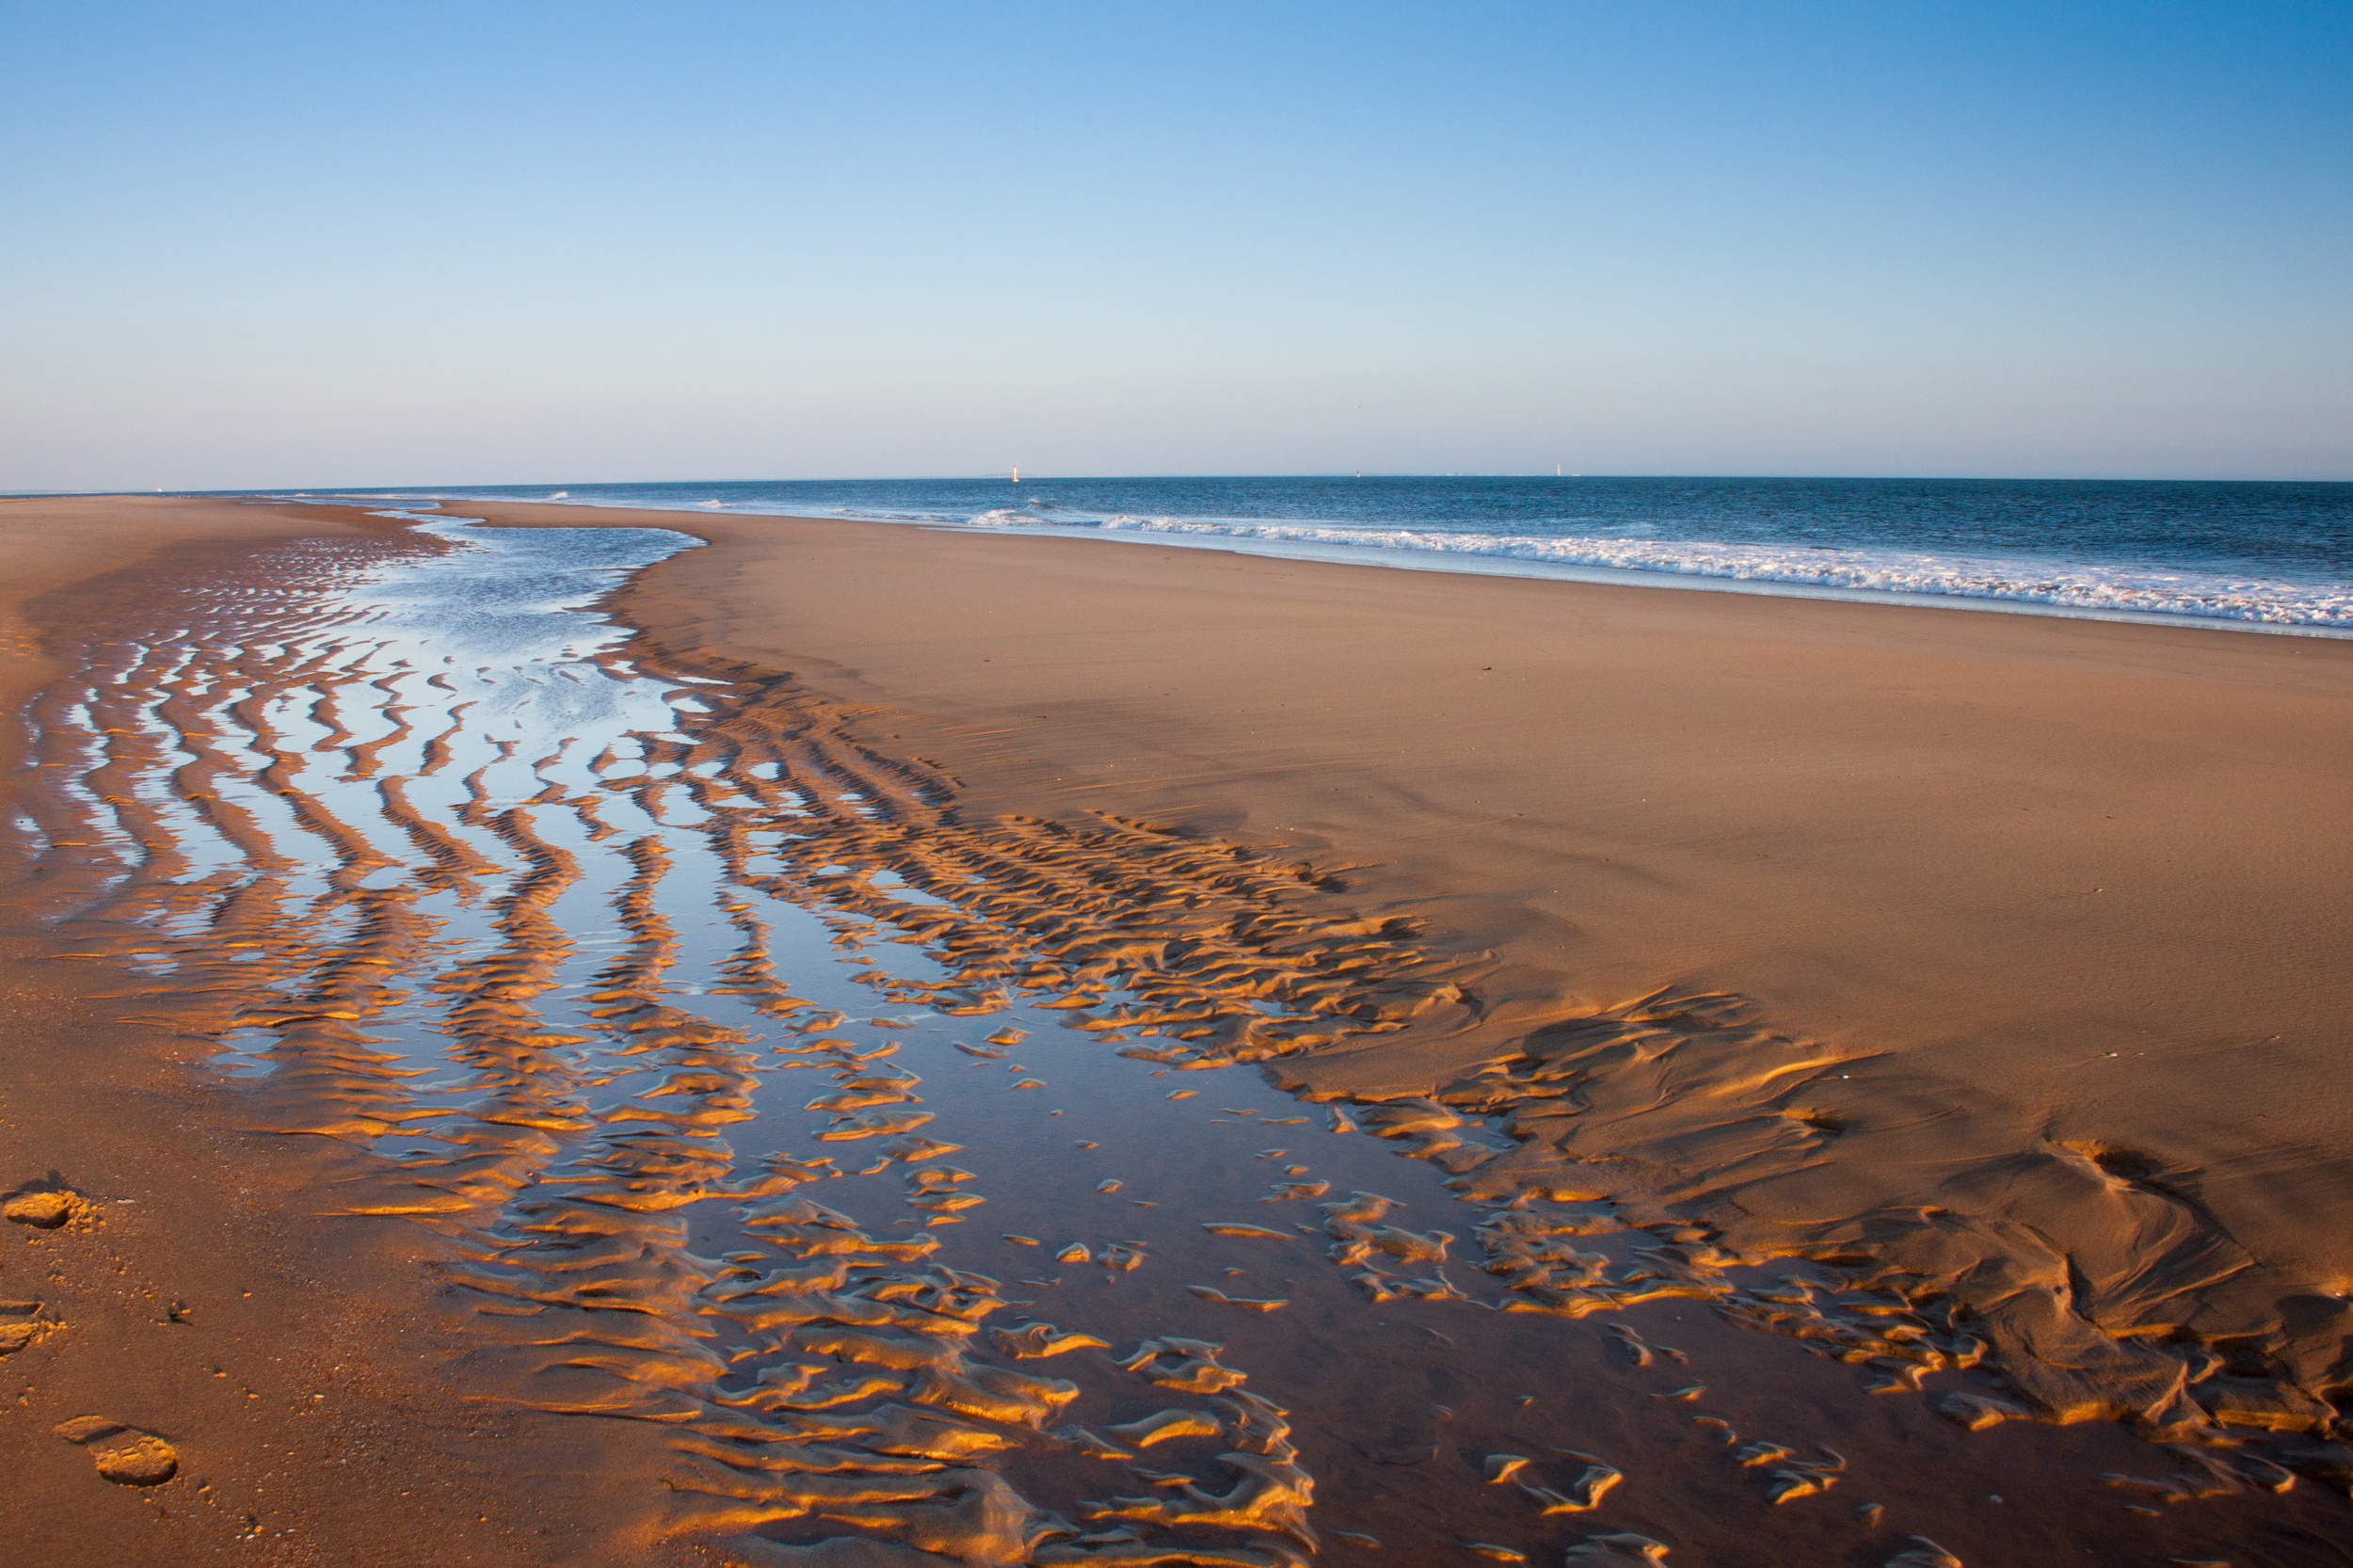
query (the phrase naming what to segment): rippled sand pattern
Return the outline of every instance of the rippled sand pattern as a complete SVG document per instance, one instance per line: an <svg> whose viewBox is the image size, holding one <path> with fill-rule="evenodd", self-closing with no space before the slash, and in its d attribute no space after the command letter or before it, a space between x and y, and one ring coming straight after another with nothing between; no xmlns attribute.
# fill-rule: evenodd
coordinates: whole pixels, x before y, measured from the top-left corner
<svg viewBox="0 0 2353 1568"><path fill-rule="evenodd" d="M1465 968L1417 951L1410 926L1348 918L1313 869L1130 823L963 822L944 779L847 740L836 711L792 683L648 670L582 604L607 583L683 542L651 532L477 534L444 526L402 541L280 552L266 579L199 584L157 600L146 633L92 642L86 668L39 702L41 861L65 928L146 976L137 1006L214 1039L270 1129L342 1145L326 1207L435 1226L480 1328L463 1375L483 1397L656 1429L666 1457L642 1500L648 1532L703 1539L736 1563L1299 1563L1321 1548L1452 1560L1657 1562L1660 1534L1740 1520L1736 1536L1830 1560L1944 1563L1952 1498L1922 1467L2010 1416L2138 1414L2178 1445L2152 1479L2147 1448L2103 1432L2062 1450L2149 1517L2184 1499L2252 1507L2294 1483L2291 1468L2222 1431L2315 1433L2332 1413L2288 1384L2228 1378L2011 1296L2007 1316L1945 1312L1917 1269L1890 1265L1922 1227L1765 1270L1630 1176L1624 1203L1564 1182L1558 1116L1572 1096L1589 1139L1700 1076L1686 1141L1755 1134L1722 1110L1816 1063L1708 1003L1657 1001L1526 1039L1438 1096L1301 1106L1237 1064L1298 1062L1341 1042L1480 1026ZM1895 1391L1999 1360L2009 1379L1941 1385L1940 1406L1853 1397ZM1790 1147L1820 1133L1778 1103L1760 1112ZM2073 1506L2051 1475L2010 1490ZM1721 1148L1690 1168L1739 1169Z"/></svg>
<svg viewBox="0 0 2353 1568"><path fill-rule="evenodd" d="M486 1380L539 1407L631 1416L674 1426L682 1525L738 1528L803 1517L872 1528L958 1560L1288 1561L1312 1546L1311 1492L1283 1416L1201 1340L1145 1340L1124 1370L1192 1404L1134 1442L1214 1440L1218 1480L1095 1506L1091 1545L1016 1495L990 1460L1026 1443L1122 1454L1113 1442L1057 1425L1079 1388L1022 1364L1105 1342L1033 1320L1008 1328L1001 1282L938 1263L938 1227L981 1205L888 1033L908 1019L854 1023L794 994L771 956L781 917L887 1005L949 1017L1003 1014L1017 998L1185 1039L1187 1061L1239 1060L1329 1038L1346 1009L1381 1006L1353 933L1288 915L1278 894L1290 875L1215 851L1156 841L1141 875L1124 829L1084 842L1034 824L995 842L925 837L939 804L918 774L832 749L814 714L731 691L702 703L596 648L489 647L489 664L418 637L434 614L374 595L318 613L323 560L299 592L218 587L187 598L188 624L125 645L41 708L45 758L75 776L45 827L52 850L118 847L116 856L67 856L98 923L235 1047L287 1132L330 1136L380 1157L336 1196L344 1210L453 1222L484 1314L529 1324L484 1349ZM907 1217L881 1236L805 1193L852 1167L904 1174ZM763 1078L804 1092L808 1156L743 1147L727 1135L756 1118ZM1107 900L1178 890L1152 929L1108 935L1090 917ZM705 944L714 899L734 944L684 953L669 901L683 898ZM733 1251L702 1256L688 1213L724 1204ZM1148 943L1170 958L1157 984L1106 1002ZM880 964L859 950L885 938L923 946L921 975ZM1144 1547L1166 1528L1230 1534L1229 1547ZM812 1551L825 1561L897 1560L890 1546L849 1543ZM1132 1271L1143 1249L1112 1241L1088 1262ZM672 540L613 541L642 562ZM718 702L734 717L681 734Z"/></svg>

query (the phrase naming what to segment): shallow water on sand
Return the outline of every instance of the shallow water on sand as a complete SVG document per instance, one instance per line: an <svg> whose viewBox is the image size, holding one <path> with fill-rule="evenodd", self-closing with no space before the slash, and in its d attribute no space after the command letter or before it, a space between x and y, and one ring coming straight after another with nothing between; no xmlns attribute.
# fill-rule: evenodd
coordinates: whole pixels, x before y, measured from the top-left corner
<svg viewBox="0 0 2353 1568"><path fill-rule="evenodd" d="M201 583L159 598L36 707L51 794L34 824L66 929L146 975L151 1005L213 1035L258 1125L348 1149L329 1207L436 1228L479 1329L458 1374L480 1395L658 1431L664 1457L636 1505L648 1526L743 1563L1291 1563L1303 1560L1907 1563L2038 1560L2343 1562L2344 1504L2233 1446L2156 1448L2110 1426L1962 1428L1936 1400L2001 1393L1968 1353L1833 1267L1729 1267L1697 1230L1631 1228L1608 1202L1470 1202L1458 1178L1511 1142L1497 1120L1436 1104L1310 1106L1273 1088L1256 1065L1382 1017L1385 978L1424 962L1400 929L1344 918L1310 872L1108 819L1098 830L961 820L943 780L848 740L824 703L783 683L651 669L591 603L622 574L688 544L655 531L487 531L439 523L364 564L286 557L267 581ZM1753 1333L1726 1315L1805 1314L1811 1339Z"/></svg>

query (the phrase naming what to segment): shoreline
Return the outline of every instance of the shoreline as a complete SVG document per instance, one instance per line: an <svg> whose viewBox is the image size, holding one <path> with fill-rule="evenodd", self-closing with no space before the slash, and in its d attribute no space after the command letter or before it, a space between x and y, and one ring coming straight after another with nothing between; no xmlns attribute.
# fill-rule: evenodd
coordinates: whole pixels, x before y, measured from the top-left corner
<svg viewBox="0 0 2353 1568"><path fill-rule="evenodd" d="M1101 541L1220 552L1273 560L1598 585L1643 587L1922 609L1949 609L2181 630L2216 630L2339 640L2353 639L2353 627L2195 614L2072 605L1982 594L1853 587L1667 568L1641 568L1548 561L1502 552L1464 552L1303 541L1208 531L1059 527L1047 523L980 526L940 518L817 515L743 508L680 508L674 512L616 501L541 501L469 495L455 491L381 502L354 496L332 504L396 507L413 504L547 505L694 517L813 522L853 522L1007 536ZM1302 528L1352 529L1361 524L1301 523Z"/></svg>
<svg viewBox="0 0 2353 1568"><path fill-rule="evenodd" d="M845 704L867 744L940 767L971 814L1140 820L1309 860L1371 917L1420 923L1427 946L1480 966L1475 1029L1349 1046L1281 1070L1314 1097L1421 1096L1601 1016L1633 1029L1689 1028L1679 1115L1620 1128L1598 1166L1759 1246L1810 1245L1890 1206L1955 1207L2026 1224L2139 1292L2117 1320L2196 1317L2218 1289L2236 1326L2294 1362L2307 1385L2336 1385L2350 1315L2335 1296L2353 1272L2353 1129L2336 1067L2353 1040L2342 997L2353 937L2338 891L2353 870L2337 826L2353 814L2353 651L2329 639L2211 638L2172 628L1386 571L1180 550L1071 551L1053 541L846 522L471 504L495 524L668 526L712 543L641 573L615 596L615 610L674 658L790 675ZM2184 1203L2231 1256L2133 1256L2133 1219L2099 1197ZM1712 1138L1813 1128L1754 1183L1680 1180ZM1803 1105L1719 1056L1735 1027L1810 1050ZM2274 1304L2298 1293L2338 1304L2290 1323Z"/></svg>

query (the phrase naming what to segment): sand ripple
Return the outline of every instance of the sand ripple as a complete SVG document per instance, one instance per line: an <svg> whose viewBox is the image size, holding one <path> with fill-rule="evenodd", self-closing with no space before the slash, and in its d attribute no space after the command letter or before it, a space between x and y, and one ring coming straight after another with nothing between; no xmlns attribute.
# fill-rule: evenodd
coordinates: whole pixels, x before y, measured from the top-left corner
<svg viewBox="0 0 2353 1568"><path fill-rule="evenodd" d="M1130 1340L1021 1315L1019 1290L1115 1285L1163 1244L1141 1236L1004 1237L1011 1268L1061 1268L1019 1284L942 1259L941 1234L992 1199L950 1156L1001 1137L972 1096L900 1059L908 1029L959 1031L957 1067L1052 1096L1055 1074L1014 1059L1036 1029L1077 1035L1170 1076L1256 1063L1331 1110L1287 1123L1253 1217L1176 1216L1240 1259L1321 1254L1365 1300L1577 1320L1602 1313L1630 1370L1681 1364L1622 1317L1647 1303L1690 1303L1862 1370L1871 1390L1912 1395L1938 1373L1980 1380L1935 1391L1956 1427L2112 1418L2217 1448L2326 1431L2324 1340L2248 1345L2247 1258L2202 1213L2111 1150L1939 1144L1947 1124L1853 1129L1830 1110L1844 1060L1757 1027L1731 999L1672 997L1533 1022L1483 1014L1476 962L1425 952L1411 921L1355 916L1318 869L1131 821L965 820L949 779L856 741L842 712L792 681L720 668L663 671L604 632L547 648L502 644L416 588L451 545L426 536L282 559L273 579L187 585L138 637L92 642L84 667L37 704L49 904L91 952L136 968L140 1010L221 1041L270 1128L346 1148L321 1205L434 1226L448 1241L447 1281L478 1306L468 1375L487 1398L656 1429L667 1454L649 1531L710 1538L743 1563L1298 1563L1318 1548L1314 1492L1289 1421L1223 1343L1158 1331ZM1450 1216L1314 1178L1285 1145L1354 1133L1433 1172L1461 1200ZM1875 1205L1825 1188L1842 1137L1914 1139L1943 1161L1935 1204ZM1532 1520L1600 1510L1626 1472L1565 1448L1566 1464L1487 1455ZM1819 1497L1847 1478L1843 1457L1752 1443L1764 1504ZM1228 1288L1156 1286L1241 1323L1289 1320L1290 1297ZM823 1201L848 1173L900 1183L888 1224ZM170 1475L161 1439L111 1431L125 1483ZM1657 1541L1603 1531L1570 1551L1571 1561L1657 1562ZM2246 1493L2290 1470L2248 1451L2198 1485ZM1182 1400L1130 1421L1088 1413L1116 1386L1126 1400ZM1708 1391L1688 1377L1654 1398L1689 1403ZM1112 1176L1093 1195L1146 1211ZM1923 1537L1899 1561L1951 1560Z"/></svg>

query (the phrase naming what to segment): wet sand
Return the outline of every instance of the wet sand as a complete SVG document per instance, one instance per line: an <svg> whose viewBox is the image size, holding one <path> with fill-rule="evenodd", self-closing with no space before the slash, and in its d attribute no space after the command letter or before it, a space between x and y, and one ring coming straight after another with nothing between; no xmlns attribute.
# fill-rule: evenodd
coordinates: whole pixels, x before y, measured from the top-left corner
<svg viewBox="0 0 2353 1568"><path fill-rule="evenodd" d="M437 1312L421 1261L432 1240L321 1213L307 1189L322 1169L316 1151L262 1133L204 1070L217 1045L189 1020L126 998L136 981L45 923L57 910L51 868L30 858L21 814L44 787L27 766L25 730L0 726L10 808L0 971L8 1026L0 1032L0 1370L8 1397L0 1412L0 1560L42 1564L372 1561L499 1564L578 1552L584 1520L533 1495L531 1483L555 1463L594 1468L595 1453L468 1403L445 1377L453 1319ZM296 508L111 497L0 502L0 684L13 715L161 583L248 568L255 552L291 546L312 557L357 556L403 531L344 508Z"/></svg>
<svg viewBox="0 0 2353 1568"><path fill-rule="evenodd" d="M511 1560L1197 1562L1533 1560L1921 1563L2120 1548L2198 1560L2337 1561L2352 1454L2327 1446L2343 1347L2323 1076L2334 969L2265 991L2214 980L2299 915L2307 957L2334 954L2324 880L2345 737L2342 648L2277 639L1265 563L1193 551L529 506L498 520L677 527L715 542L643 568L610 601L636 642L533 641L530 572L582 570L575 545L469 599L426 539L375 534L380 593L334 559L231 546L46 626L25 904L178 1042L218 1113L289 1256L413 1337L412 1420L460 1452L457 1397L498 1427L464 1479ZM2120 830L2097 868L2180 922L2042 910L2040 854L2083 853L2085 798L2141 829L2227 795L2240 807L2174 850ZM2042 1003L2073 1048L2140 1052L2130 1092L2070 1082L2022 1020ZM2195 1032L2226 1015L2277 1034L2217 1106ZM124 1432L39 1442L138 1457L165 1418L112 1411ZM2175 1005L2136 1046L2115 998L2137 983ZM168 1114L146 1133L159 1174L200 1160ZM40 1331L10 1363L57 1378L71 1336ZM257 1322L317 1309L317 1291L255 1291ZM77 1480L160 1510L179 1482ZM104 1139L66 1122L51 1144L86 1159Z"/></svg>
<svg viewBox="0 0 2353 1568"><path fill-rule="evenodd" d="M2315 1386L2353 1377L2344 1359L2353 1267L2352 1007L2353 642L1292 563L1150 546L959 535L879 524L670 516L667 521L724 546L666 563L631 588L625 613L669 648L789 670L841 697L873 704L872 742L939 760L972 812L1118 813L1300 854L1337 872L1366 910L1424 921L1430 946L1496 955L1478 981L1481 1026L1349 1048L1299 1075L1319 1091L1425 1093L1534 1032L1663 994L1732 998L1745 1021L1812 1047L1839 1075L1810 1074L1802 1111L1829 1142L1758 1182L1696 1191L1753 1237L1916 1203L2019 1217L2145 1292L2199 1291ZM2179 1198L2238 1250L2151 1269L2118 1214L2069 1218L2114 1182ZM1694 1102L1619 1139L1665 1161L1760 1108L1743 1069L1702 1067L1677 1092ZM612 521L592 508L466 506L508 520ZM2232 1284L2243 1254L2275 1273Z"/></svg>

